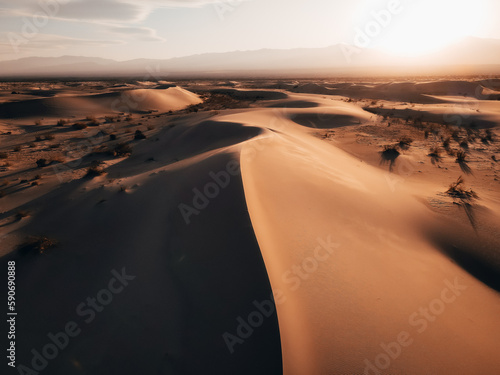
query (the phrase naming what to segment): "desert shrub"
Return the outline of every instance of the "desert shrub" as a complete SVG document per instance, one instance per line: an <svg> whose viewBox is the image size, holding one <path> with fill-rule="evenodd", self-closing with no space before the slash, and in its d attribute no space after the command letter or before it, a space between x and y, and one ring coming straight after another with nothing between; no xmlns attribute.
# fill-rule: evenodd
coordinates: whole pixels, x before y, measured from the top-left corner
<svg viewBox="0 0 500 375"><path fill-rule="evenodd" d="M37 135L35 138L35 142L40 142L44 141L44 137L40 135Z"/></svg>
<svg viewBox="0 0 500 375"><path fill-rule="evenodd" d="M146 139L146 137L142 131L140 130L136 130L134 137L135 140L139 140Z"/></svg>
<svg viewBox="0 0 500 375"><path fill-rule="evenodd" d="M475 192L471 189L467 190L464 186L464 180L462 176L460 176L457 180L456 182L452 183L446 193L451 197L457 199L459 199L463 201L468 201L476 199L478 199L478 196L476 192Z"/></svg>
<svg viewBox="0 0 500 375"><path fill-rule="evenodd" d="M5 197L6 193L4 191L0 190L0 198L1 198Z"/></svg>
<svg viewBox="0 0 500 375"><path fill-rule="evenodd" d="M399 143L399 147L406 148L410 147L413 142L413 139L407 136L404 136L400 138Z"/></svg>
<svg viewBox="0 0 500 375"><path fill-rule="evenodd" d="M131 122L132 120L133 119L131 114L127 115L125 119L127 122Z"/></svg>
<svg viewBox="0 0 500 375"><path fill-rule="evenodd" d="M86 124L79 122L76 123L71 126L76 130L82 130L87 128L88 126Z"/></svg>
<svg viewBox="0 0 500 375"><path fill-rule="evenodd" d="M112 152L114 156L119 157L129 156L132 152L132 150L131 146L127 143L118 143L120 144L116 145Z"/></svg>
<svg viewBox="0 0 500 375"><path fill-rule="evenodd" d="M42 168L46 166L47 166L47 160L43 158L42 159L38 159L36 162L38 168Z"/></svg>
<svg viewBox="0 0 500 375"><path fill-rule="evenodd" d="M88 169L86 174L85 177L92 178L100 176L104 174L105 172L104 167L103 169L101 165L102 163L98 161L93 161Z"/></svg>
<svg viewBox="0 0 500 375"><path fill-rule="evenodd" d="M449 137L445 139L444 139L442 143L443 146L445 150L448 150L450 148L451 138Z"/></svg>
<svg viewBox="0 0 500 375"><path fill-rule="evenodd" d="M33 236L29 237L27 241L23 244L19 246L19 251L25 254L33 253L40 254L44 254L58 245L59 242L44 235L41 236Z"/></svg>
<svg viewBox="0 0 500 375"><path fill-rule="evenodd" d="M20 152L22 148L20 147L22 146L18 145L14 147L13 151L16 152Z"/></svg>
<svg viewBox="0 0 500 375"><path fill-rule="evenodd" d="M58 144L53 144L49 146L49 148L54 149L60 148L61 144L57 143Z"/></svg>
<svg viewBox="0 0 500 375"><path fill-rule="evenodd" d="M113 141L117 139L117 138L116 134L110 134L109 137L110 141Z"/></svg>
<svg viewBox="0 0 500 375"><path fill-rule="evenodd" d="M6 159L8 158L8 154L4 152L0 152L0 159Z"/></svg>
<svg viewBox="0 0 500 375"><path fill-rule="evenodd" d="M156 128L154 127L155 126L149 125L147 127L148 130L153 130Z"/></svg>
<svg viewBox="0 0 500 375"><path fill-rule="evenodd" d="M68 124L69 121L64 119L59 119L57 122L57 126L63 126L67 124Z"/></svg>
<svg viewBox="0 0 500 375"><path fill-rule="evenodd" d="M98 120L97 121L96 117L92 116L87 116L86 119L89 123L89 125L94 126L98 126L100 124Z"/></svg>
<svg viewBox="0 0 500 375"><path fill-rule="evenodd" d="M456 154L456 162L459 163L464 163L466 162L467 154L465 151L461 150L458 150Z"/></svg>
<svg viewBox="0 0 500 375"><path fill-rule="evenodd" d="M54 140L55 138L56 137L52 134L47 134L44 136L45 140Z"/></svg>
<svg viewBox="0 0 500 375"><path fill-rule="evenodd" d="M30 142L28 146L30 147L28 148L35 148L36 146L36 144L32 142L31 143Z"/></svg>
<svg viewBox="0 0 500 375"><path fill-rule="evenodd" d="M441 156L441 149L437 146L433 146L435 147L431 147L430 151L431 152L427 155L435 158L440 158Z"/></svg>
<svg viewBox="0 0 500 375"><path fill-rule="evenodd" d="M469 147L469 142L466 140L463 141L459 143L461 144L459 144L461 148L466 149L470 148Z"/></svg>
<svg viewBox="0 0 500 375"><path fill-rule="evenodd" d="M41 126L42 125L42 121L40 120L36 120L35 123L36 126Z"/></svg>
<svg viewBox="0 0 500 375"><path fill-rule="evenodd" d="M43 177L39 174L38 174L36 175L35 175L33 179L35 180L39 180Z"/></svg>
<svg viewBox="0 0 500 375"><path fill-rule="evenodd" d="M394 163L396 159L400 156L400 152L398 150L398 145L385 145L382 152L381 153L382 159L386 161L391 161L391 163Z"/></svg>

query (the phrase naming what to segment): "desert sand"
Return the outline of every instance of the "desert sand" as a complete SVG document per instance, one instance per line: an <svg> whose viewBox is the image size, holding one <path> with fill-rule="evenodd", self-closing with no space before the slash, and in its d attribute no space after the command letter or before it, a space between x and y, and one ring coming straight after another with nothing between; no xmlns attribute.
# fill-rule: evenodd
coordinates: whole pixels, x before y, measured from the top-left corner
<svg viewBox="0 0 500 375"><path fill-rule="evenodd" d="M0 84L0 257L1 269L16 260L18 325L17 362L33 369L33 350L42 353L51 336L73 321L81 329L53 359L45 358L44 374L140 374L498 374L500 370L500 180L500 79L433 78L416 80L204 81L154 82L8 82ZM85 315L80 305L100 293L123 268L131 278L111 300ZM465 182L452 191L448 188L462 176Z"/></svg>

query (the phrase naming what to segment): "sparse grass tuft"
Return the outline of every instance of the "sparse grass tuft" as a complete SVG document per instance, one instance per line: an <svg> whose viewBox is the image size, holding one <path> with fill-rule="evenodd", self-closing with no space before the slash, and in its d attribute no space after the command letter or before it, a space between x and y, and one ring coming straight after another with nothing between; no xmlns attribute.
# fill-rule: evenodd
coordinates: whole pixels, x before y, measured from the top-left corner
<svg viewBox="0 0 500 375"><path fill-rule="evenodd" d="M467 154L465 151L461 150L458 150L456 154L456 162L459 163L464 163L466 162Z"/></svg>
<svg viewBox="0 0 500 375"><path fill-rule="evenodd" d="M461 175L456 182L452 183L446 193L451 197L455 199L459 199L462 201L470 201L478 198L478 194L471 189L467 190L464 186L464 180Z"/></svg>

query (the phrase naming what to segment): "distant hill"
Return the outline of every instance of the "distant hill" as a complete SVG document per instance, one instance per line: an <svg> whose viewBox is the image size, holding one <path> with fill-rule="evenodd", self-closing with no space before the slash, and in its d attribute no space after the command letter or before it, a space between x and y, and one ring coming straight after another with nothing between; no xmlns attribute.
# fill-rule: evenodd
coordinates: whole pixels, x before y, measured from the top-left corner
<svg viewBox="0 0 500 375"><path fill-rule="evenodd" d="M500 40L472 38L467 38L462 41L441 51L418 57L395 57L381 51L370 49L358 49L348 45L337 45L324 48L303 48L283 50L269 49L203 54L165 60L139 59L121 62L109 59L90 57L67 56L55 57L32 57L0 62L0 78L19 77L82 77L117 77L132 76L147 79L170 76L191 76L195 77L210 76L284 76L288 75L313 76L321 75L420 74L500 74Z"/></svg>

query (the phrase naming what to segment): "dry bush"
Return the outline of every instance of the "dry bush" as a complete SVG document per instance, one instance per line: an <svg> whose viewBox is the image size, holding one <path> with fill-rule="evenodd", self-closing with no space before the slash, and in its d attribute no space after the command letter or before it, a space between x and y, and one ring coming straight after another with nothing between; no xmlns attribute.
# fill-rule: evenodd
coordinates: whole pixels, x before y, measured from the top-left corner
<svg viewBox="0 0 500 375"><path fill-rule="evenodd" d="M88 126L86 124L79 122L76 123L71 126L76 130L82 130L87 128Z"/></svg>
<svg viewBox="0 0 500 375"><path fill-rule="evenodd" d="M431 152L427 155L435 158L440 158L441 156L441 149L437 146L433 146L435 147L431 147L430 151Z"/></svg>
<svg viewBox="0 0 500 375"><path fill-rule="evenodd" d="M44 235L39 236L33 236L29 237L27 241L24 244L20 245L18 250L22 253L26 254L33 253L40 254L44 254L58 245L58 241L50 238Z"/></svg>
<svg viewBox="0 0 500 375"><path fill-rule="evenodd" d="M478 199L478 194L471 189L464 188L464 180L461 175L456 182L452 183L446 193L451 197L455 199L458 199L462 201L469 201L473 200Z"/></svg>
<svg viewBox="0 0 500 375"><path fill-rule="evenodd" d="M407 136L404 136L399 139L399 147L404 148L409 148L413 142L413 139Z"/></svg>
<svg viewBox="0 0 500 375"><path fill-rule="evenodd" d="M461 150L459 150L458 152L457 150L456 157L457 157L456 160L457 163L464 163L466 162L467 154L465 151Z"/></svg>
<svg viewBox="0 0 500 375"><path fill-rule="evenodd" d="M146 139L146 136L144 134L141 130L136 130L134 137L135 140L141 140Z"/></svg>
<svg viewBox="0 0 500 375"><path fill-rule="evenodd" d="M449 137L445 139L444 139L442 143L443 146L445 150L449 150L451 141L451 138Z"/></svg>
<svg viewBox="0 0 500 375"><path fill-rule="evenodd" d="M127 143L118 143L120 144L116 145L112 152L112 155L116 157L123 157L128 156L132 153L132 149L130 145Z"/></svg>
<svg viewBox="0 0 500 375"><path fill-rule="evenodd" d="M92 178L100 176L106 173L104 169L101 165L102 165L102 162L97 161L93 161L88 169L86 174L85 177Z"/></svg>
<svg viewBox="0 0 500 375"><path fill-rule="evenodd" d="M36 162L38 168L42 168L46 166L47 166L47 160L43 158L42 159L38 159Z"/></svg>

